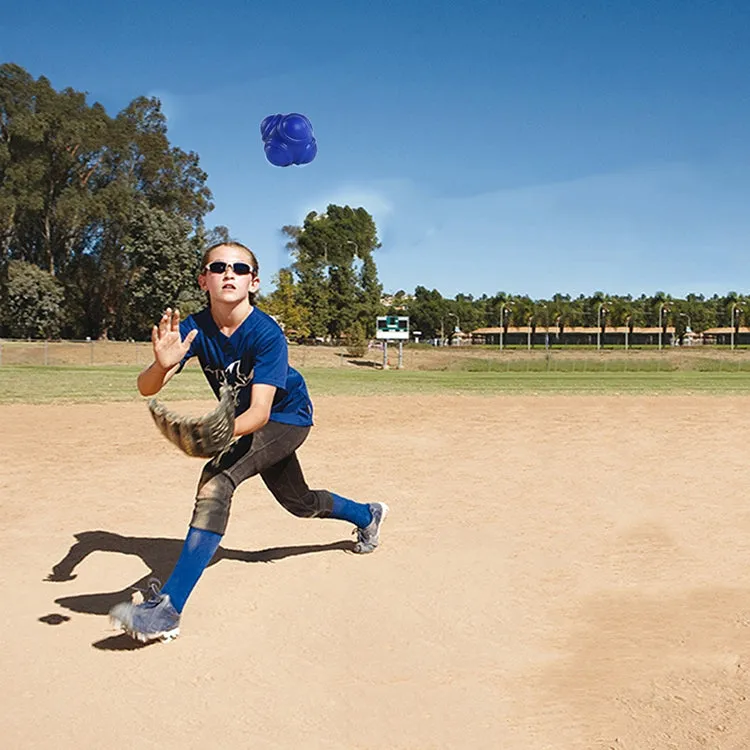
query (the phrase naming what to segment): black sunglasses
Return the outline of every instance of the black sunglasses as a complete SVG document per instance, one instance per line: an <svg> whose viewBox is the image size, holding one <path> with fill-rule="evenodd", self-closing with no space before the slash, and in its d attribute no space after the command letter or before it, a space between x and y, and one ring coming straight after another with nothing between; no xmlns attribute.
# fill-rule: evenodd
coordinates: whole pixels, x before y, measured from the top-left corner
<svg viewBox="0 0 750 750"><path fill-rule="evenodd" d="M222 261L215 261L206 265L204 270L217 274L223 274L227 268L231 268L236 275L244 276L253 273L253 269L251 265L243 262L229 263Z"/></svg>

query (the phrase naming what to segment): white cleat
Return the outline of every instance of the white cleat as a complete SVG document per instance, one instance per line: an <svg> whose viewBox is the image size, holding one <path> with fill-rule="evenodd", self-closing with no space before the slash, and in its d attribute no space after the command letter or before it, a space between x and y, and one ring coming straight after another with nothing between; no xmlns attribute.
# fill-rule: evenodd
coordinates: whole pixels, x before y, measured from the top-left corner
<svg viewBox="0 0 750 750"><path fill-rule="evenodd" d="M180 634L180 615L172 605L168 594L162 594L158 585L152 584L150 598L141 604L127 603L121 603L114 606L109 613L113 627L121 629L131 637L143 643L153 640L160 640L168 643Z"/></svg>
<svg viewBox="0 0 750 750"><path fill-rule="evenodd" d="M379 545L380 541L380 529L389 511L389 506L384 503L371 503L369 507L371 511L372 517L370 524L363 528L356 528L354 531L357 535L354 551L359 554L364 554L373 552Z"/></svg>

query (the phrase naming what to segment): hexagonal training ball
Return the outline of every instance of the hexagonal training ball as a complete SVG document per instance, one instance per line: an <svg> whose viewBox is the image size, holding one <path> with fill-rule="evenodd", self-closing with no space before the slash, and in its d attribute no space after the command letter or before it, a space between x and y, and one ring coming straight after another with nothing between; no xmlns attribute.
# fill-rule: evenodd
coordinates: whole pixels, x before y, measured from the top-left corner
<svg viewBox="0 0 750 750"><path fill-rule="evenodd" d="M292 165L301 165L309 163L314 159L317 153L317 145L311 122L306 116L296 113L291 113L286 115L277 114L267 116L262 122L260 128L267 160L275 166L284 167Z"/></svg>

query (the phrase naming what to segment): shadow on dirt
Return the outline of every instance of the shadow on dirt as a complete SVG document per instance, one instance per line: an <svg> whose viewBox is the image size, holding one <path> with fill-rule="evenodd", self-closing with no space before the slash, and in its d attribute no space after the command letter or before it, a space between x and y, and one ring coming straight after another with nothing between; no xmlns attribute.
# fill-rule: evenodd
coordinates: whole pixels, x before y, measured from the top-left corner
<svg viewBox="0 0 750 750"><path fill-rule="evenodd" d="M147 592L150 579L155 578L162 582L167 580L180 554L184 539L129 537L110 532L98 530L84 532L74 535L76 540L64 558L54 565L51 572L44 580L50 582L66 582L77 578L73 571L90 554L101 551L136 556L149 568L149 573L132 583L117 590L68 596L55 599L55 603L72 612L106 616L115 603L131 601L134 591ZM327 544L276 547L255 551L248 551L219 547L209 566L225 561L248 563L270 563L294 556L335 551L354 552L354 541L341 541ZM94 647L103 650L131 650L145 646L124 635L117 635L95 643ZM67 615L54 613L41 616L37 620L49 625L58 625L71 620Z"/></svg>

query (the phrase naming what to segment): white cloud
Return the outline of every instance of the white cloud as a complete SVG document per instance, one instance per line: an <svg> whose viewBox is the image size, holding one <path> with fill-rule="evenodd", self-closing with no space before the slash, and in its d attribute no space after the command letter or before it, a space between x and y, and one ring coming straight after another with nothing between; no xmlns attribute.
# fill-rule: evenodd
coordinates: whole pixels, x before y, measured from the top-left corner
<svg viewBox="0 0 750 750"><path fill-rule="evenodd" d="M348 205L354 208L363 207L372 215L379 227L385 223L394 210L394 206L392 202L382 191L365 186L349 185L342 185L318 196L313 199L306 199L298 213L303 216L312 211L322 213L329 204L342 205Z"/></svg>

